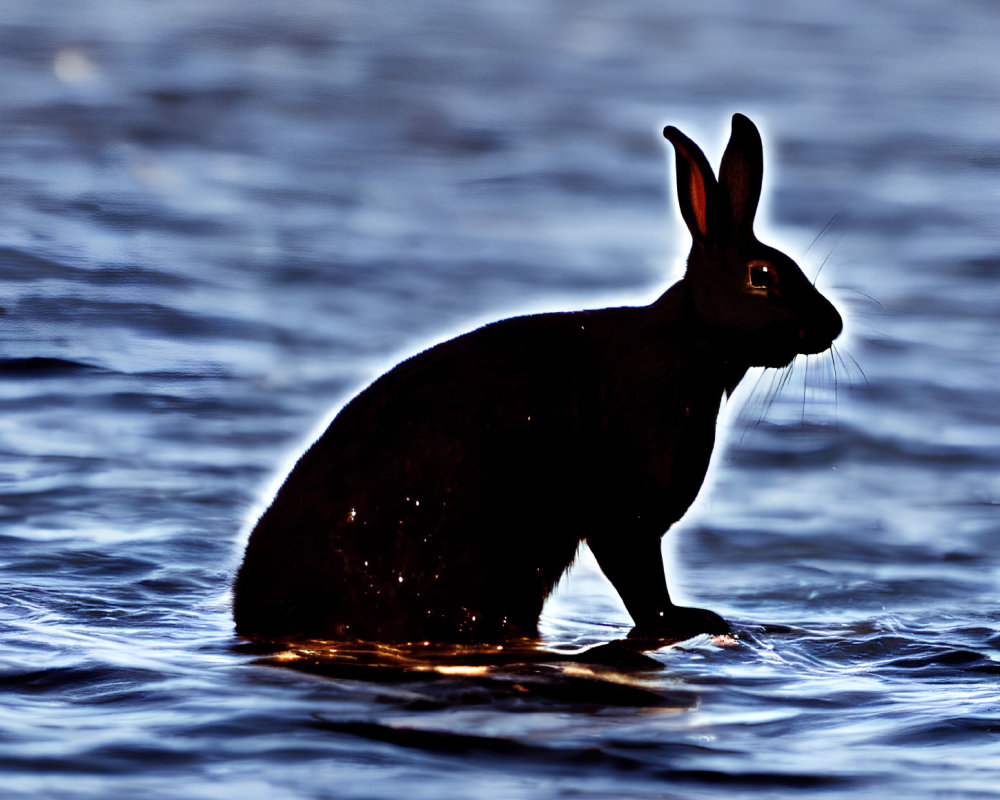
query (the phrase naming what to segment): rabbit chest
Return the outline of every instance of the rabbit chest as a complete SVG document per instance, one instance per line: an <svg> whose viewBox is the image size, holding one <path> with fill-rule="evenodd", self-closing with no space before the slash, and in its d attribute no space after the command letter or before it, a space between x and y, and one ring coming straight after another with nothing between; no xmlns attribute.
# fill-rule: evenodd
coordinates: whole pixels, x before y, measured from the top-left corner
<svg viewBox="0 0 1000 800"><path fill-rule="evenodd" d="M639 375L632 385L622 387L622 396L615 399L607 414L607 432L594 464L612 491L604 499L618 514L617 526L633 527L640 533L660 535L682 516L697 496L706 475L715 441L716 423L722 389L703 375L665 368L660 374Z"/></svg>

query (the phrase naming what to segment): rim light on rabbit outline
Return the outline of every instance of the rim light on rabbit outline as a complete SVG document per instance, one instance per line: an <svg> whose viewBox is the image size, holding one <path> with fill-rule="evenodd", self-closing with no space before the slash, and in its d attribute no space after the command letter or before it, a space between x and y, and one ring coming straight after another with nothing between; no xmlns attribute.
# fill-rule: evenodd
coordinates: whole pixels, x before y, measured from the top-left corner
<svg viewBox="0 0 1000 800"><path fill-rule="evenodd" d="M709 610L680 607L669 598L659 539L689 508L701 488L714 448L720 404L753 366L784 367L798 355L827 350L843 328L840 316L786 254L757 240L753 227L762 185L763 151L758 130L748 118L736 113L717 179L699 147L673 126L663 129L675 152L678 203L692 239L685 275L650 305L542 314L505 319L451 339L403 361L351 400L297 463L252 531L233 592L237 633L257 639L312 637L390 641L495 641L535 636L543 604L585 540L635 622L629 638L638 645L729 631L728 623Z"/></svg>

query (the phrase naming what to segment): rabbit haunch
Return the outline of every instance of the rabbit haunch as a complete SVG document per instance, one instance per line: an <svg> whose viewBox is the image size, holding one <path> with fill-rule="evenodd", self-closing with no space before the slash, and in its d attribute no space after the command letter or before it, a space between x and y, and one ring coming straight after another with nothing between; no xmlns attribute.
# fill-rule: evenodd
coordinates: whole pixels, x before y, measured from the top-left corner
<svg viewBox="0 0 1000 800"><path fill-rule="evenodd" d="M758 241L752 229L762 181L762 146L756 127L737 114L717 178L697 145L671 126L663 131L675 150L679 205L693 242L684 276L651 305L527 316L504 320L447 341L404 361L351 400L294 467L250 537L234 586L234 615L239 635L275 639L298 637L395 641L492 641L535 634L544 601L585 540L634 621L631 636L661 640L728 631L727 623L711 611L674 606L667 591L659 539L695 500L710 462L720 402L751 366L785 367L797 354L825 351L842 330L841 317L788 256Z"/></svg>

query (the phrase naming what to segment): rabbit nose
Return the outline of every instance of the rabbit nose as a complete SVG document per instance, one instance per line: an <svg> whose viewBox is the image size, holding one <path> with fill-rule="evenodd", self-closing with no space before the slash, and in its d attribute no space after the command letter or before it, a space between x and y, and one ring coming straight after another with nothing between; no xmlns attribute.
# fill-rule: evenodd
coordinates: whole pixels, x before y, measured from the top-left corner
<svg viewBox="0 0 1000 800"><path fill-rule="evenodd" d="M841 316L834 306L823 298L825 304L814 317L809 320L807 324L799 328L797 332L800 343L800 352L807 354L814 354L826 350L841 333L843 329L843 321Z"/></svg>
<svg viewBox="0 0 1000 800"><path fill-rule="evenodd" d="M828 316L827 322L828 326L827 334L831 343L839 337L843 330L843 320L840 314L832 304L826 301Z"/></svg>
<svg viewBox="0 0 1000 800"><path fill-rule="evenodd" d="M840 336L843 330L843 321L841 315L834 309L835 320L835 324L833 332L831 338L831 342Z"/></svg>

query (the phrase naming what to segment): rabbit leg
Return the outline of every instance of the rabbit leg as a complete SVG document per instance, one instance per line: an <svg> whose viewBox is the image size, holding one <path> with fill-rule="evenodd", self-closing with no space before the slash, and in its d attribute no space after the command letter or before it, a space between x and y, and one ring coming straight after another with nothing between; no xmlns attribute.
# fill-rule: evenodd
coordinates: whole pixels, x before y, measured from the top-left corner
<svg viewBox="0 0 1000 800"><path fill-rule="evenodd" d="M730 632L729 626L719 615L704 609L677 606L671 601L667 587L658 537L629 538L625 537L588 537L588 543L605 575L619 593L635 625L628 638L679 641L701 634L722 634Z"/></svg>

